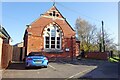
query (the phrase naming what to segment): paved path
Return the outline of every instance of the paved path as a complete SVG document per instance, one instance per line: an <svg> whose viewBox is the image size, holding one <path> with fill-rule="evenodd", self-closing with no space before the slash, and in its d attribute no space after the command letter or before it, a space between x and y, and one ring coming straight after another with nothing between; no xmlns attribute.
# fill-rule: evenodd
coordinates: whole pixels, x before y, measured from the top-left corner
<svg viewBox="0 0 120 80"><path fill-rule="evenodd" d="M0 80L2 79L2 71L4 70L0 69Z"/></svg>
<svg viewBox="0 0 120 80"><path fill-rule="evenodd" d="M81 60L81 61L65 62L62 61L58 62L53 62L49 63L49 64L48 68L44 68L30 69L26 70L23 63L14 63L11 65L10 65L8 69L7 69L3 72L3 76L1 77L6 78L65 78L67 80L71 78L79 78L77 79L82 78L118 78L118 64L116 63L111 63L106 61L94 60Z"/></svg>

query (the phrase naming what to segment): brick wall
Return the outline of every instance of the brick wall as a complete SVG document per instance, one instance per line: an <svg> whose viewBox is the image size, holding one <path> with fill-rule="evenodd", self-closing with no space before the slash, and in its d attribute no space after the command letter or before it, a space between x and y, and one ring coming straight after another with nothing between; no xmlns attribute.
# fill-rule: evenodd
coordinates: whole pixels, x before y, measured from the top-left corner
<svg viewBox="0 0 120 80"><path fill-rule="evenodd" d="M67 58L65 59L70 58L70 59L76 56L76 46L77 45L79 44L76 44L76 40L75 38L62 38L62 48L63 52L58 53L60 52L51 52L53 53L44 51L44 41L43 37L38 36L28 35L28 40L27 45L26 49L27 47L26 51L27 49L27 54L29 54L31 52L43 52L45 56L49 57L50 58ZM69 48L69 51L68 52L64 50L67 48ZM78 52L77 53L79 53L78 49L79 51L79 46L77 50Z"/></svg>
<svg viewBox="0 0 120 80"><path fill-rule="evenodd" d="M76 55L74 56L78 56L80 53L80 41L77 41L76 44Z"/></svg>
<svg viewBox="0 0 120 80"><path fill-rule="evenodd" d="M41 52L42 49L43 51L44 43L43 45L44 41L43 37L30 35L28 36L27 49L27 54L29 54L31 52Z"/></svg>
<svg viewBox="0 0 120 80"><path fill-rule="evenodd" d="M29 26L26 30L24 37L24 43L25 51L27 55L31 52L43 52L44 54L45 55L49 57L66 58L72 58L76 56L76 39L74 38L76 33L75 32L66 20L66 18L65 20L62 16L61 18L63 19L54 19L53 21L53 18L49 18L43 17L45 15L49 17L46 13L43 15ZM45 52L44 49L44 34L45 28L49 26L50 27L52 25L56 25L60 30L62 34L61 36L62 38L62 44L61 48L62 52L61 53L57 52L49 53L50 52ZM50 10L52 9L57 11L58 12L56 8L54 7L53 6ZM66 50L67 47L69 50L68 52L64 50ZM78 50L80 48L77 48L77 52ZM49 12L48 10L47 12ZM60 13L59 15L61 15ZM79 53L78 51L77 53Z"/></svg>
<svg viewBox="0 0 120 80"><path fill-rule="evenodd" d="M108 52L89 52L85 54L85 58L94 59L96 59L107 60L108 56Z"/></svg>

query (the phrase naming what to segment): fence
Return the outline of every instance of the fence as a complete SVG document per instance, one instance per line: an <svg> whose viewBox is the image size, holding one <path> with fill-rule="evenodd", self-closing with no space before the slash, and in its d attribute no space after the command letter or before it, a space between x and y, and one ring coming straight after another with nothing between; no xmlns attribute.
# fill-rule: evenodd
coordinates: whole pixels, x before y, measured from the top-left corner
<svg viewBox="0 0 120 80"><path fill-rule="evenodd" d="M24 47L20 47L14 46L13 49L13 56L12 61L22 61L24 59L25 53L25 48Z"/></svg>
<svg viewBox="0 0 120 80"><path fill-rule="evenodd" d="M13 47L11 45L7 44L2 44L2 55L1 64L2 68L7 68L7 67L9 64L10 61L11 63L12 59Z"/></svg>

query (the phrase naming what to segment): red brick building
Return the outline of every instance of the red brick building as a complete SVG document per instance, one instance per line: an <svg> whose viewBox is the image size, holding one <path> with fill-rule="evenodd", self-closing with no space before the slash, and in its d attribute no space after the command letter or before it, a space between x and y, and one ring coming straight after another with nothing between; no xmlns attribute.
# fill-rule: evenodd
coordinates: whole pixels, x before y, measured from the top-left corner
<svg viewBox="0 0 120 80"><path fill-rule="evenodd" d="M29 25L27 25L27 28L24 35L24 44L26 55L27 55L31 52L43 52L44 54L45 55L49 57L50 59L50 57L71 58L75 57L78 53L79 54L80 41L77 41L75 35L76 34L74 30L73 29L62 15L55 6L51 6L53 7L51 8L43 14L36 20Z"/></svg>

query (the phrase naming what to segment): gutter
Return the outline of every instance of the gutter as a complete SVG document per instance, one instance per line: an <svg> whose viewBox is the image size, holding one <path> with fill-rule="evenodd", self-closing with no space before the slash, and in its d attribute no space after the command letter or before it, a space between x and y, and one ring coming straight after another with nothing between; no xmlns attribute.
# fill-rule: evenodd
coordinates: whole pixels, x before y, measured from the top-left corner
<svg viewBox="0 0 120 80"><path fill-rule="evenodd" d="M10 36L5 29L5 28L0 25L0 37L8 39L12 38Z"/></svg>

